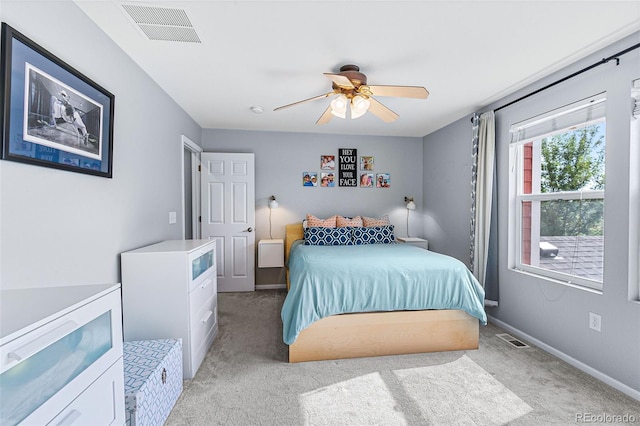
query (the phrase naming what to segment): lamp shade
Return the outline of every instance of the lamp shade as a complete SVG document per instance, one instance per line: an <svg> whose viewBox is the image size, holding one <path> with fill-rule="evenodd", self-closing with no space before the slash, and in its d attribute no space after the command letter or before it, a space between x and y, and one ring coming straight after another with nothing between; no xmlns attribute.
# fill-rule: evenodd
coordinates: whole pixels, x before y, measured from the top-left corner
<svg viewBox="0 0 640 426"><path fill-rule="evenodd" d="M409 210L414 210L416 209L416 205L414 201L413 197L407 197L405 196L404 200L406 204L406 208Z"/></svg>
<svg viewBox="0 0 640 426"><path fill-rule="evenodd" d="M269 200L269 204L268 204L270 209L277 209L279 206L278 202L276 200L275 196L272 195Z"/></svg>

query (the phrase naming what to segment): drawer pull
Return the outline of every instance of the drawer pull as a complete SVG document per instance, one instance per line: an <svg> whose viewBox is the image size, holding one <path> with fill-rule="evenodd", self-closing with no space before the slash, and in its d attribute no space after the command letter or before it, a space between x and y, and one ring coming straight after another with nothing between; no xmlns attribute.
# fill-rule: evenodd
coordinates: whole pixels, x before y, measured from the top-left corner
<svg viewBox="0 0 640 426"><path fill-rule="evenodd" d="M206 279L208 280L203 281L201 285L202 290L203 289L207 287L208 285L212 283L212 280L210 279Z"/></svg>
<svg viewBox="0 0 640 426"><path fill-rule="evenodd" d="M7 357L16 361L20 361L40 351L76 329L79 325L74 321L68 321L66 322L43 335L38 337L26 344L8 353Z"/></svg>
<svg viewBox="0 0 640 426"><path fill-rule="evenodd" d="M61 426L65 426L74 424L76 420L80 418L82 414L81 413L80 411L73 409L56 425Z"/></svg>
<svg viewBox="0 0 640 426"><path fill-rule="evenodd" d="M206 323L213 314L213 312L209 310L205 316L202 320L202 323Z"/></svg>

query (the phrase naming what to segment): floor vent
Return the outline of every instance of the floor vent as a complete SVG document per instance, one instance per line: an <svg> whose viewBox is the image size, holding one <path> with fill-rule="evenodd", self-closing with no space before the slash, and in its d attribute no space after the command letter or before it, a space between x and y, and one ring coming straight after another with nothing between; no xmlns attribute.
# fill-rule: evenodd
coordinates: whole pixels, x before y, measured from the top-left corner
<svg viewBox="0 0 640 426"><path fill-rule="evenodd" d="M503 334L496 334L497 337L505 341L511 345L518 348L525 348L529 347L529 346L516 338L506 333L501 333Z"/></svg>
<svg viewBox="0 0 640 426"><path fill-rule="evenodd" d="M121 4L122 7L129 18L144 35L150 40L156 40L197 43L201 43L200 39L192 25L185 11L181 9L155 6L151 6L127 4Z"/></svg>

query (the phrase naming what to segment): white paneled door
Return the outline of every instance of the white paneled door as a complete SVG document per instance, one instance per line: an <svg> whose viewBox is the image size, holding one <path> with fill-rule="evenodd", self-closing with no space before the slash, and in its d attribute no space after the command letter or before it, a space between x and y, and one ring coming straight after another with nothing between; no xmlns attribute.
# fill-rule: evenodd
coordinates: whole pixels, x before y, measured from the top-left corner
<svg viewBox="0 0 640 426"><path fill-rule="evenodd" d="M230 292L255 291L255 234L254 230L255 216L255 188L254 153L214 153L202 152L201 157L202 172L201 187L201 230L203 239L216 239L218 285L218 292Z"/></svg>

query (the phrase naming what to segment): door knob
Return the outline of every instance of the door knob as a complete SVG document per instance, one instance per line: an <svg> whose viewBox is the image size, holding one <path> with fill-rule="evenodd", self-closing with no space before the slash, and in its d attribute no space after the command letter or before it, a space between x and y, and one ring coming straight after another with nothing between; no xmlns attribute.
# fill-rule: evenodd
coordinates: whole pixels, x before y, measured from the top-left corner
<svg viewBox="0 0 640 426"><path fill-rule="evenodd" d="M250 232L254 231L253 230L252 227L250 227L245 231Z"/></svg>

